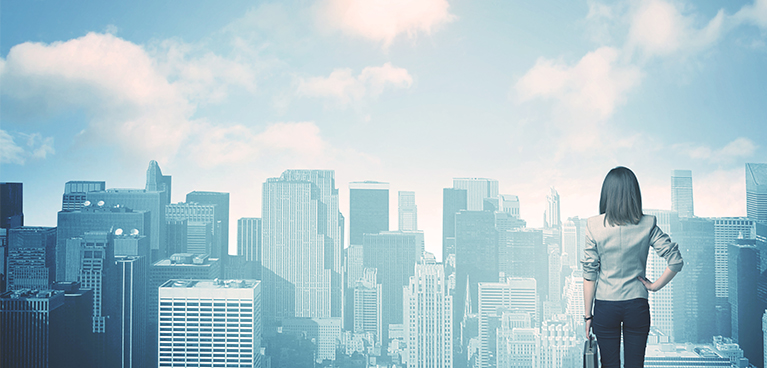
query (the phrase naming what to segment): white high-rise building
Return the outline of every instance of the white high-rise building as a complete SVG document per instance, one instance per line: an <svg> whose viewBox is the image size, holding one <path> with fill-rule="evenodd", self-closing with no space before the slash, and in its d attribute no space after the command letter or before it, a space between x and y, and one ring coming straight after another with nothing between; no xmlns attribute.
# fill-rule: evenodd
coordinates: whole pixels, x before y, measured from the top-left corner
<svg viewBox="0 0 767 368"><path fill-rule="evenodd" d="M550 193L546 196L547 202L547 208L544 215L544 228L557 228L561 226L560 203L560 197L558 193L554 187L550 187Z"/></svg>
<svg viewBox="0 0 767 368"><path fill-rule="evenodd" d="M565 310L565 314L575 317L577 322L577 317L583 316L584 301L583 300L583 282L582 271L576 270L569 276L565 278L564 295L566 305Z"/></svg>
<svg viewBox="0 0 767 368"><path fill-rule="evenodd" d="M159 367L212 367L225 366L248 367L261 367L261 357L260 353L262 329L261 316L261 282L257 280L241 280L224 282L216 280L182 280L172 279L159 286L159 306L158 363Z"/></svg>
<svg viewBox="0 0 767 368"><path fill-rule="evenodd" d="M671 210L677 212L680 217L694 217L693 188L692 174L691 170L672 170L671 175Z"/></svg>
<svg viewBox="0 0 767 368"><path fill-rule="evenodd" d="M479 345L477 367L491 367L496 360L491 349L491 342L496 341L496 330L493 322L501 319L503 311L516 311L528 313L533 321L536 320L536 280L532 278L507 278L501 276L505 281L490 283L480 282L478 295Z"/></svg>
<svg viewBox="0 0 767 368"><path fill-rule="evenodd" d="M561 279L562 267L562 256L559 249L553 249L549 251L548 258L548 265L549 273L548 277L549 281L548 290L548 301L553 302L558 304L561 299L562 291Z"/></svg>
<svg viewBox="0 0 767 368"><path fill-rule="evenodd" d="M578 240L578 231L577 224L571 219L569 219L562 224L562 251L567 254L570 261L569 265L575 269L578 267L582 254L579 253Z"/></svg>
<svg viewBox="0 0 767 368"><path fill-rule="evenodd" d="M467 205L466 210L471 211L480 211L484 210L484 200L490 198L497 199L499 192L499 185L497 180L482 178L453 178L453 189L465 189L467 192Z"/></svg>
<svg viewBox="0 0 767 368"><path fill-rule="evenodd" d="M341 317L343 304L343 248L341 242L341 216L338 203L338 192L334 180L334 172L330 170L287 170L278 178L269 178L263 186L262 217L262 270L265 322L270 324L286 318L322 318Z"/></svg>
<svg viewBox="0 0 767 368"><path fill-rule="evenodd" d="M540 332L540 351L538 367L557 368L567 368L577 366L581 363L582 357L583 339L576 337L576 332L574 329L574 318L561 314L552 319L544 321L541 325Z"/></svg>
<svg viewBox="0 0 767 368"><path fill-rule="evenodd" d="M748 218L757 222L767 224L767 163L746 163L746 193L747 215Z"/></svg>
<svg viewBox="0 0 767 368"><path fill-rule="evenodd" d="M532 322L529 314L522 312L509 312L507 311L502 313L500 326L498 330L496 344L496 367L501 368L532 368L537 367L537 358L540 354L540 335L537 329L531 328Z"/></svg>
<svg viewBox="0 0 767 368"><path fill-rule="evenodd" d="M427 253L421 261L416 264L414 275L410 279L408 286L403 289L403 317L407 346L407 364L409 368L453 368L453 341L452 337L453 325L452 298L449 292L443 264L436 263L433 255Z"/></svg>
<svg viewBox="0 0 767 368"><path fill-rule="evenodd" d="M500 206L499 211L504 212L509 214L513 217L519 219L520 217L520 204L519 197L515 195L499 195L499 202Z"/></svg>
<svg viewBox="0 0 767 368"><path fill-rule="evenodd" d="M411 191L398 191L398 214L399 218L398 225L400 231L413 231L417 230L417 207L415 203L415 192Z"/></svg>
<svg viewBox="0 0 767 368"><path fill-rule="evenodd" d="M376 283L377 277L377 269L373 268L366 268L364 271L364 276L357 281L354 290L354 308L353 312L354 326L354 334L361 334L370 333L374 335L376 342L381 342L382 334L382 320L381 307L382 303L381 296L381 284Z"/></svg>
<svg viewBox="0 0 767 368"><path fill-rule="evenodd" d="M714 222L715 262L715 292L717 298L727 298L729 294L728 290L729 286L728 275L728 247L732 242L740 237L744 239L755 239L756 235L756 230L755 221L749 218L743 217L719 217L717 218L711 218Z"/></svg>

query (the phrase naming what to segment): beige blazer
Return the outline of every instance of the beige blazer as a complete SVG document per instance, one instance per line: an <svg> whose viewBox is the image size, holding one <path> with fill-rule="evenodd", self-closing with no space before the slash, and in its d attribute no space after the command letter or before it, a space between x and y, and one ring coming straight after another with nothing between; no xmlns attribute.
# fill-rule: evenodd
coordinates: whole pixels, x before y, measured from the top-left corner
<svg viewBox="0 0 767 368"><path fill-rule="evenodd" d="M656 217L645 214L637 225L611 226L605 222L605 215L593 216L587 220L586 241L582 260L583 276L585 280L596 280L596 299L613 301L628 300L638 298L648 298L648 291L636 276L645 277L649 247L653 247L658 255L666 260L670 269L676 272L682 271L683 263L682 256L676 243L672 242L667 234L663 233L656 223Z"/></svg>

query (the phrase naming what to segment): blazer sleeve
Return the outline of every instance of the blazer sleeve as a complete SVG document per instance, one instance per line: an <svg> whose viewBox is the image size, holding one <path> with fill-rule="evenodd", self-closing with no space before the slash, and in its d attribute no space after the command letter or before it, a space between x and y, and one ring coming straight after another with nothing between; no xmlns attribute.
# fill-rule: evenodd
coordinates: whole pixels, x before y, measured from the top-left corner
<svg viewBox="0 0 767 368"><path fill-rule="evenodd" d="M586 239L584 247L583 257L581 261L583 272L583 277L585 280L592 281L596 280L600 269L600 258L596 243L587 224L586 229Z"/></svg>
<svg viewBox="0 0 767 368"><path fill-rule="evenodd" d="M682 269L684 264L681 253L678 248L678 244L671 241L670 237L666 234L655 224L654 225L650 233L650 244L655 250L658 255L667 261L669 269L675 272L680 272Z"/></svg>

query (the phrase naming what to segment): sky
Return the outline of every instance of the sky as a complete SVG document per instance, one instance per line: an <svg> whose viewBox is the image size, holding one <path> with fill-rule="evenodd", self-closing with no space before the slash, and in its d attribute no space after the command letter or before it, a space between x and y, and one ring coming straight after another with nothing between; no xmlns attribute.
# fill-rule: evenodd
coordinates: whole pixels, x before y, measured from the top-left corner
<svg viewBox="0 0 767 368"><path fill-rule="evenodd" d="M130 2L54 1L3 2L0 6L0 182L24 182L25 225L55 226L65 182L72 180L104 180L109 188L143 188L149 160L157 160L164 174L173 176L172 202L182 202L190 190L230 192L230 254L236 250L236 218L261 216L262 183L288 169L334 169L342 213L348 218L349 182L369 180L390 182L390 228L397 230L397 190L415 191L419 228L424 230L427 250L441 256L442 188L451 187L456 176L498 179L501 194L519 195L522 215L530 227L542 227L545 199L551 185L560 193L562 217L597 215L600 184L611 167L629 166L639 178L645 208L670 209L670 174L673 169L692 169L696 216L745 216L745 162L767 162L767 1L513 1L379 0L172 2L135 0Z"/></svg>

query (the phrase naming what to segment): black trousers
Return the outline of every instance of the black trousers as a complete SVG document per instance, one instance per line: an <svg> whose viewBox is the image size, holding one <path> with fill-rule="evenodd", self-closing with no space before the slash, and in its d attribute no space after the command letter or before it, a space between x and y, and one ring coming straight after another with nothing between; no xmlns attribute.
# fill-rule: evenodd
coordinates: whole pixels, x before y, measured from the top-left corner
<svg viewBox="0 0 767 368"><path fill-rule="evenodd" d="M621 368L620 355L621 333L623 334L625 368L642 368L644 364L644 359L648 334L650 327L650 316L648 300L643 298L621 301L611 301L595 300L592 325L593 332L596 336L600 351L602 368Z"/></svg>

